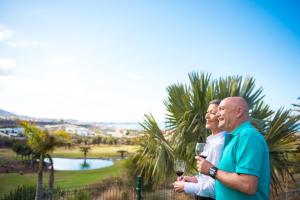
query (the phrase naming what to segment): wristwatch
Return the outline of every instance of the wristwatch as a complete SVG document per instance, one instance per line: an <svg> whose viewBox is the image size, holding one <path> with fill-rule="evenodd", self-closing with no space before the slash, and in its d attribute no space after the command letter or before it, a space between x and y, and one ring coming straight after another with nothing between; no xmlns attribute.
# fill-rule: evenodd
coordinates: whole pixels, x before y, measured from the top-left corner
<svg viewBox="0 0 300 200"><path fill-rule="evenodd" d="M216 176L218 169L218 168L214 166L210 168L208 172L208 175L214 179L216 178Z"/></svg>

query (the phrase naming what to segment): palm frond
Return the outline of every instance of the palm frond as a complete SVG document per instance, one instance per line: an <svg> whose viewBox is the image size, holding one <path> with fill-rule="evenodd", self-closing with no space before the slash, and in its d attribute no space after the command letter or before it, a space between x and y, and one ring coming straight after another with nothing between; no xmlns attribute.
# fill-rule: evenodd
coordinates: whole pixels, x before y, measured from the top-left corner
<svg viewBox="0 0 300 200"><path fill-rule="evenodd" d="M157 123L151 113L150 115L145 115L145 120L139 124L143 127L145 135L140 144L140 148L136 154L135 153L134 159L137 163L136 162L137 167L136 172L138 174L143 174L148 182L151 176L151 180L159 181L168 174L172 173L172 169L174 157L174 153L173 149L169 143L165 138Z"/></svg>
<svg viewBox="0 0 300 200"><path fill-rule="evenodd" d="M291 114L291 110L279 109L270 121L267 121L265 128L267 132L265 136L269 146L270 154L271 178L271 184L274 192L275 193L271 195L275 195L279 192L283 191L283 180L286 173L293 178L293 175L291 169L300 167L299 161L296 159L294 159L292 155L296 154L300 147L300 138L296 134L298 130L297 128L299 125L299 119Z"/></svg>

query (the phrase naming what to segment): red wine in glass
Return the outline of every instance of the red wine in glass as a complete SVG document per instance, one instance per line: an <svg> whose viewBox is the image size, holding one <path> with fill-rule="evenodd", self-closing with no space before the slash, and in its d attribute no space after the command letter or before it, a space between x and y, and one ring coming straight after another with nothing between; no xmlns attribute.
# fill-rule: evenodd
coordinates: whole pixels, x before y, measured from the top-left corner
<svg viewBox="0 0 300 200"><path fill-rule="evenodd" d="M174 169L179 179L180 180L184 179L183 178L183 176L185 169L185 164L183 160L175 160L174 165Z"/></svg>
<svg viewBox="0 0 300 200"><path fill-rule="evenodd" d="M196 155L202 158L206 159L207 157L207 155L205 153L206 143L197 143L195 147L195 151ZM199 175L201 174L199 171Z"/></svg>
<svg viewBox="0 0 300 200"><path fill-rule="evenodd" d="M176 171L176 173L178 177L182 176L184 172L182 171Z"/></svg>
<svg viewBox="0 0 300 200"><path fill-rule="evenodd" d="M195 149L195 151L196 155L205 159L207 158L207 155L204 154L204 151L206 143L197 143Z"/></svg>

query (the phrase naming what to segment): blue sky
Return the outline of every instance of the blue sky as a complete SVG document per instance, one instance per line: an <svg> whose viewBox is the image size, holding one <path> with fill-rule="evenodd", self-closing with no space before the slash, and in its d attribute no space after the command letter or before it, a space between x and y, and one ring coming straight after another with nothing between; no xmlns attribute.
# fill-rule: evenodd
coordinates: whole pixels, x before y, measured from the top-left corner
<svg viewBox="0 0 300 200"><path fill-rule="evenodd" d="M300 93L299 79L300 69L300 3L296 1L166 1L137 1L129 0L69 1L65 0L43 1L0 0L0 108L19 114L37 117L69 118L87 121L142 121L144 113L152 113L159 121L163 121L165 112L163 101L166 97L166 87L173 83L188 81L187 73L194 71L202 71L211 73L213 78L223 77L229 75L253 76L256 80L256 85L264 87L265 100L274 109L296 103Z"/></svg>

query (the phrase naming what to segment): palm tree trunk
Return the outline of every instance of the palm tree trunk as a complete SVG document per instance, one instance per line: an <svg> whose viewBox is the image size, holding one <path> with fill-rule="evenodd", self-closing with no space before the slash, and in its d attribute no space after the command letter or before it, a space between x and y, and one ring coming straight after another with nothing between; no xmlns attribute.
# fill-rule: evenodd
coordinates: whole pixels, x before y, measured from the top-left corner
<svg viewBox="0 0 300 200"><path fill-rule="evenodd" d="M40 155L40 160L38 170L38 180L37 187L36 191L35 200L42 200L43 198L43 166L44 156L42 155Z"/></svg>
<svg viewBox="0 0 300 200"><path fill-rule="evenodd" d="M47 157L49 158L50 166L51 166L50 170L49 179L49 200L52 200L53 196L54 188L54 169L52 157L48 154Z"/></svg>
<svg viewBox="0 0 300 200"><path fill-rule="evenodd" d="M33 154L31 154L31 158L30 165L33 170L34 164L34 159Z"/></svg>

